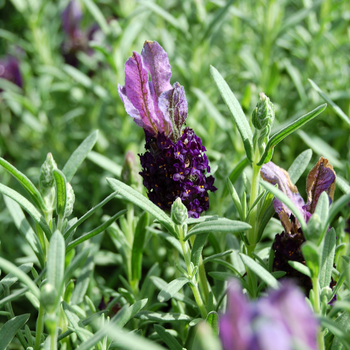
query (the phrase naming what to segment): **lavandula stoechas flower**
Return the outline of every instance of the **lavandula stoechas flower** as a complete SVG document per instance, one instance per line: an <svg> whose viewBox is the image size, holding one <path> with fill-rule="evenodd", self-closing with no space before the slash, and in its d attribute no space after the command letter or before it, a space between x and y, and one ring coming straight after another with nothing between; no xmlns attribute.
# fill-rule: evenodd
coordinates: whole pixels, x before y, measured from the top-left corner
<svg viewBox="0 0 350 350"><path fill-rule="evenodd" d="M215 191L213 175L206 177L206 172L210 172L206 150L200 139L193 130L187 127L183 130L183 125L187 117L188 109L184 89L178 82L171 86L170 79L172 74L167 54L157 42L146 41L140 56L136 51L127 61L125 65L125 86L118 86L119 94L124 104L126 112L133 118L136 124L144 129L146 141L145 147L147 151L140 157L142 169L140 173L143 178L143 183L148 191L148 196L151 201L163 209L169 209L176 198L180 197L187 209L190 217L198 218L201 213L209 208L209 200L208 191Z"/></svg>
<svg viewBox="0 0 350 350"><path fill-rule="evenodd" d="M317 350L317 337L318 323L311 310L305 301L305 298L298 288L288 281L284 282L279 290L271 290L267 297L260 298L255 302L249 302L243 293L238 281L234 280L230 282L228 292L228 307L226 312L219 320L219 329L221 341L224 350L292 350L296 348L295 344L305 345L309 350Z"/></svg>
<svg viewBox="0 0 350 350"><path fill-rule="evenodd" d="M303 215L307 223L315 209L320 195L324 190L328 194L330 203L332 202L334 193L336 176L332 166L327 159L322 157L308 175L306 185L308 200L306 204L300 195L296 186L292 184L288 172L281 168L270 162L262 166L261 171L262 178L274 185L278 184L278 188L289 197ZM274 209L279 216L284 229L283 233L275 235L275 240L272 247L275 251L275 256L273 264L274 270L286 271L288 277L295 278L300 286L304 288L307 295L312 286L310 278L291 267L287 261L296 261L305 264L303 256L301 252L301 245L305 240L300 224L288 207L276 198L273 200Z"/></svg>
<svg viewBox="0 0 350 350"><path fill-rule="evenodd" d="M7 57L0 59L0 78L10 81L15 84L21 88L23 87L23 85L22 78L17 59L12 56L7 56Z"/></svg>

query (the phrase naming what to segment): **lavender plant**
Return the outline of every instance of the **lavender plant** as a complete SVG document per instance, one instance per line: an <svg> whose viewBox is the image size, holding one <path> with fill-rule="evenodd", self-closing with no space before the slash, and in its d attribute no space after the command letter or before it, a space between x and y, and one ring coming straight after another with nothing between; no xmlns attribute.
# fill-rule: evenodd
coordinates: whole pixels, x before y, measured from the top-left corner
<svg viewBox="0 0 350 350"><path fill-rule="evenodd" d="M347 12L346 3L261 1L193 3L185 0L180 3L81 1L15 1L0 3L9 13L21 16L25 30L0 29L0 34L17 58L22 79L18 85L18 65L10 75L0 68L0 142L1 212L0 349L194 349L349 349L349 198L348 134L349 118L338 106L347 111ZM294 186L308 167L307 201L302 200L303 185ZM322 98L331 106L317 120L305 125L325 109L325 104L313 109ZM304 143L322 157L315 167L309 165L313 154ZM100 28L98 41L81 28L95 28ZM161 42L146 41L141 54L134 53L148 37ZM95 128L101 129L87 137L72 154L77 145ZM212 79L208 73L209 62L220 69L211 67ZM300 292L291 279L305 287ZM171 75L182 84L170 84ZM73 56L73 62L66 61L68 54Z"/></svg>

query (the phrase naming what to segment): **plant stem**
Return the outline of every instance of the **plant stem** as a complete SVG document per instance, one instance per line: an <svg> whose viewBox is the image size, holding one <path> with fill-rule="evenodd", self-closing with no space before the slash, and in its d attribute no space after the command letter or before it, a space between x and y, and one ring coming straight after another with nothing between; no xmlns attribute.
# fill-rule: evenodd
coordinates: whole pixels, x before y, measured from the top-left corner
<svg viewBox="0 0 350 350"><path fill-rule="evenodd" d="M42 305L40 305L39 312L37 320L36 329L36 333L34 350L40 350L40 346L41 342L40 341L43 330L44 323L43 320L44 313L44 309Z"/></svg>
<svg viewBox="0 0 350 350"><path fill-rule="evenodd" d="M314 295L314 312L320 315L321 314L320 310L320 305L319 286L318 277L313 277L312 280ZM325 349L323 332L319 329L317 337L318 347L319 350L323 350Z"/></svg>
<svg viewBox="0 0 350 350"><path fill-rule="evenodd" d="M258 209L256 205L251 211L249 217L249 224L253 227L249 230L248 235L248 240L250 244L250 245L255 246L258 242L257 243L258 237L257 238L258 226L257 217ZM251 208L259 194L259 189L260 169L261 167L254 163L253 166L252 184L250 198L250 206Z"/></svg>

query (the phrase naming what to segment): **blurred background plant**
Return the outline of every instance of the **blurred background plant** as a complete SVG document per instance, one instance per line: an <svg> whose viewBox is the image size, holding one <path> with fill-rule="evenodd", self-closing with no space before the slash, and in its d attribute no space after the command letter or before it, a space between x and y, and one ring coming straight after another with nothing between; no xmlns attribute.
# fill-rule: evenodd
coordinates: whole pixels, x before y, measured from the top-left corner
<svg viewBox="0 0 350 350"><path fill-rule="evenodd" d="M350 7L347 1L313 0L257 0L233 1L213 0L129 1L96 0L55 1L33 0L1 0L0 9L0 156L22 171L37 185L40 166L51 151L60 169L80 143L95 130L100 129L95 147L72 180L76 200L73 215L79 217L111 193L105 178L110 175L121 179L126 152L144 153L144 135L126 113L118 95L117 84L124 82L124 63L134 50L139 52L145 40L157 40L167 51L173 74L172 82L179 81L185 88L189 109L187 124L200 136L206 148L218 189L210 198L212 213L234 219L239 217L224 186L226 179L245 154L239 134L209 72L210 64L221 72L241 104L245 113L250 116L262 90L274 102L276 115L272 133L329 99L336 103L291 138L284 140L275 151L273 161L287 170L298 154L311 147L314 155L309 167L322 155L330 161L340 179L350 180L350 140L349 136L350 92ZM102 253L96 256L98 276L96 284L115 289L124 270L122 257L111 246L111 239L106 235L102 242ZM1 231L8 233L1 236L1 256L17 263L26 262L27 248L8 214L6 206L0 201ZM144 251L144 270L149 269L155 261L165 263L166 249L155 240ZM104 206L103 213L113 215L125 206L119 200ZM0 182L19 190L18 184L0 167ZM281 231L281 226L275 219L264 233L266 239ZM97 215L83 225L85 232L101 224ZM178 272L167 262L162 277L170 279ZM249 180L244 176L239 179L240 188L249 187ZM102 293L91 293L90 297L96 302ZM225 238L215 241L224 250ZM342 217L350 215L345 207ZM337 189L335 199L342 194ZM344 219L340 218L339 225L344 225ZM132 226L132 217L127 224Z"/></svg>

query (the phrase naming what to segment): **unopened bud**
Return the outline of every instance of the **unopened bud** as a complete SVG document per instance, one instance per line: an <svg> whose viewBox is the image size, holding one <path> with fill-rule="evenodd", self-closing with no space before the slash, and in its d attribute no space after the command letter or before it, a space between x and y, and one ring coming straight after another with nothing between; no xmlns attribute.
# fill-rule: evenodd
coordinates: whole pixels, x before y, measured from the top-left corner
<svg viewBox="0 0 350 350"><path fill-rule="evenodd" d="M67 183L66 186L67 195L66 202L66 206L65 210L64 217L68 217L72 214L74 206L75 200L75 196L74 191L70 183Z"/></svg>
<svg viewBox="0 0 350 350"><path fill-rule="evenodd" d="M48 192L50 188L54 187L55 183L54 181L53 170L57 169L57 165L51 153L48 153L45 161L42 165L40 171L39 181L40 189L42 193Z"/></svg>
<svg viewBox="0 0 350 350"><path fill-rule="evenodd" d="M188 213L187 209L183 203L182 204L181 198L178 197L173 203L171 207L171 217L173 221L176 225L183 225L187 219L188 217Z"/></svg>
<svg viewBox="0 0 350 350"><path fill-rule="evenodd" d="M40 301L43 306L48 313L50 313L54 312L56 306L57 296L57 292L55 288L52 284L48 283L46 283L41 289L40 297Z"/></svg>
<svg viewBox="0 0 350 350"><path fill-rule="evenodd" d="M128 151L125 157L125 161L123 166L121 175L123 182L130 186L132 186L139 187L140 183L140 178L138 166L134 153L132 151Z"/></svg>
<svg viewBox="0 0 350 350"><path fill-rule="evenodd" d="M270 131L272 123L273 123L275 116L275 108L274 106L268 97L262 92L259 94L260 98L252 114L252 122L254 126L256 129L261 130L267 127L269 127L269 131Z"/></svg>

